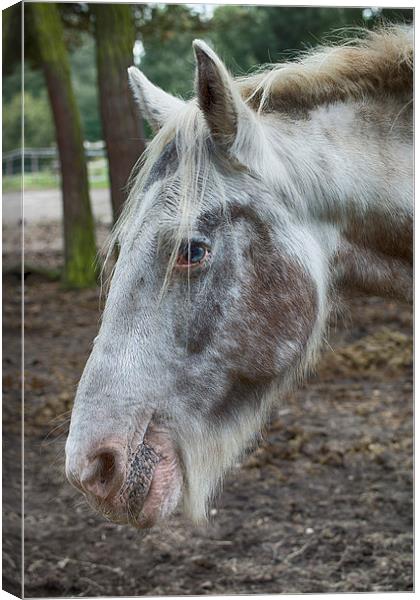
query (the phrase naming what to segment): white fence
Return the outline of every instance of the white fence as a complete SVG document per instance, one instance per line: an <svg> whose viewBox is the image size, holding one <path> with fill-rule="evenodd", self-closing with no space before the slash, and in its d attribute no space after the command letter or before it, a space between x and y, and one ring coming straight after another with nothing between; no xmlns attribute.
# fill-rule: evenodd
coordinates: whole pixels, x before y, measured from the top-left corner
<svg viewBox="0 0 420 600"><path fill-rule="evenodd" d="M25 172L37 172L48 166L54 170L58 171L59 167L59 159L58 152L56 147L44 148L30 148L26 147L23 149L16 149L2 154L2 169L3 175L11 175L21 173L23 168ZM101 141L93 142L85 141L84 146L87 159L91 159L101 157L106 157L105 141Z"/></svg>

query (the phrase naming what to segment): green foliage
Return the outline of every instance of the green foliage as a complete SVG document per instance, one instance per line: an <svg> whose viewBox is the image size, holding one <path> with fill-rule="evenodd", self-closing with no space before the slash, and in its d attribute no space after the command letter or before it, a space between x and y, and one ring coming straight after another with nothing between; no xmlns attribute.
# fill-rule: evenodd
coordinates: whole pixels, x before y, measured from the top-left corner
<svg viewBox="0 0 420 600"><path fill-rule="evenodd" d="M31 67L29 63L25 61L24 66L24 73L25 91L29 92L33 97L46 96L46 89L44 79L42 72ZM3 101L7 103L12 100L13 97L21 92L21 72L20 67L14 70L11 74L4 77L3 90Z"/></svg>
<svg viewBox="0 0 420 600"><path fill-rule="evenodd" d="M234 72L246 72L258 65L284 59L285 51L288 58L303 50L320 43L325 35L333 29L363 24L362 11L358 9L347 8L307 7L280 7L234 6L222 6L216 9L212 21L212 40L218 51L223 55Z"/></svg>
<svg viewBox="0 0 420 600"><path fill-rule="evenodd" d="M29 92L25 92L23 97L24 101L24 123L25 145L31 147L48 147L54 142L55 136L53 121L50 108L46 94L43 94L37 97L32 96ZM15 96L13 101L16 106L18 98L20 101L20 96Z"/></svg>
<svg viewBox="0 0 420 600"><path fill-rule="evenodd" d="M241 6L237 5L218 5L211 16L187 5L145 4L133 6L138 37L144 46L141 68L152 81L171 93L189 98L193 92L194 62L191 45L194 38L202 37L212 44L235 74L244 74L258 65L287 58L318 43L333 30L355 25L372 25L382 18L393 21L413 21L412 9L384 9L379 13L366 11L367 20L363 18L363 10L358 8ZM85 139L93 141L103 138L98 98L92 11L88 4L76 3L58 4L65 27L66 43L69 50L73 85L80 112ZM38 117L41 131L36 133L31 126L26 133L26 144L36 146L40 138L47 145L53 144L53 137L47 138L52 129L47 126L48 103L42 76L36 68L37 52L33 40L29 39L26 50L25 87L31 98L25 105L28 123L35 123ZM4 79L3 98L5 113L12 111L12 116L6 118L5 149L17 148L21 142L17 132L17 110L15 96L20 93L20 67L11 68L11 62L7 67L7 73ZM17 30L20 16L16 11L10 27ZM30 32L30 12L26 11L26 33ZM9 50L9 57L17 52L13 44ZM8 35L7 39L13 40L17 37ZM8 126L15 132L7 132Z"/></svg>
<svg viewBox="0 0 420 600"><path fill-rule="evenodd" d="M74 50L70 57L73 87L81 116L84 139L91 141L96 141L102 138L102 133L98 103L97 77L95 59L95 47L93 39L89 34L83 33L81 42ZM26 62L24 66L25 96L25 144L30 147L47 147L55 144L55 136L53 122L43 74ZM20 127L21 80L20 69L15 69L12 73L4 78L3 87L3 151L15 149L21 146Z"/></svg>
<svg viewBox="0 0 420 600"><path fill-rule="evenodd" d="M25 108L24 115L25 137L25 145L29 147L49 147L54 143L55 135L50 108L45 93L41 96L35 97L29 92L25 92L23 98ZM19 148L21 145L21 127L22 105L22 95L19 93L13 96L5 106L3 113L3 151L5 152Z"/></svg>
<svg viewBox="0 0 420 600"><path fill-rule="evenodd" d="M3 107L3 132L2 136L3 152L5 152L16 149L21 147L21 141L22 99L21 94L16 94L10 102Z"/></svg>
<svg viewBox="0 0 420 600"><path fill-rule="evenodd" d="M19 2L2 11L2 62L3 76L11 74L17 66L20 66L22 53L22 38L21 34L22 10L22 3Z"/></svg>
<svg viewBox="0 0 420 600"><path fill-rule="evenodd" d="M41 72L34 69L26 63L24 69L25 92L24 96L25 114L25 145L31 147L49 147L55 142L55 134L51 111L43 76ZM15 150L21 146L21 107L22 103L21 86L21 76L20 69L17 69L3 79L3 151Z"/></svg>
<svg viewBox="0 0 420 600"><path fill-rule="evenodd" d="M414 11L412 8L403 9L395 8L388 9L384 8L386 9L382 9L380 17L391 22L400 22L413 23Z"/></svg>
<svg viewBox="0 0 420 600"><path fill-rule="evenodd" d="M191 43L195 37L201 37L210 43L223 58L234 74L244 74L261 64L287 59L322 42L325 36L336 30L360 26L371 26L382 18L394 21L412 20L412 10L386 10L364 14L362 8L298 7L285 7L226 5L218 6L211 17L195 12L187 5L159 5L142 12L139 22L139 29L145 53L141 61L141 68L153 82L174 94L188 97L193 89L194 65Z"/></svg>
<svg viewBox="0 0 420 600"><path fill-rule="evenodd" d="M192 51L192 41L197 37L203 36L208 30L209 24L197 14L193 13L187 5L162 5L152 6L150 11L143 16L143 20L139 23L141 38L144 47L145 53L141 61L141 68L144 72L155 84L176 95L185 97L192 95L194 68L194 61Z"/></svg>

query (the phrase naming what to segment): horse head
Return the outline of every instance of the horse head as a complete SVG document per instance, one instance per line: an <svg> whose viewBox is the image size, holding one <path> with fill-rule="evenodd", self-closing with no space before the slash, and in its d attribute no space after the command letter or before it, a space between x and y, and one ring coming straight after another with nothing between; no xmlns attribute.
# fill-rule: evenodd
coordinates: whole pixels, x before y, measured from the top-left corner
<svg viewBox="0 0 420 600"><path fill-rule="evenodd" d="M119 252L98 336L78 387L66 449L68 477L107 518L145 528L169 516L179 504L194 522L204 518L211 500L226 473L258 435L276 400L292 387L312 363L323 338L332 288L332 258L343 235L336 225L336 213L331 208L334 197L354 198L356 182L341 175L348 166L346 160L336 158L330 169L325 159L332 135L320 138L321 124L326 122L326 111L320 111L317 128L306 113L297 136L294 116L283 115L281 122L273 111L257 111L217 56L203 41L194 42L196 61L196 98L186 103L154 86L133 66L129 71L130 83L143 115L156 131L132 184L126 209L114 233ZM340 115L344 127L350 109ZM334 106L327 115L334 120Z"/></svg>

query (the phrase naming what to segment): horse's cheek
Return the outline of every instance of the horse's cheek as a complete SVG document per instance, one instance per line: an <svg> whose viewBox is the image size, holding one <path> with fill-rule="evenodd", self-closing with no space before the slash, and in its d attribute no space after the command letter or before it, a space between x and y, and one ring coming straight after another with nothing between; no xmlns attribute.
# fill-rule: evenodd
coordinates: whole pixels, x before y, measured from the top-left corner
<svg viewBox="0 0 420 600"><path fill-rule="evenodd" d="M241 350L241 366L242 374L258 382L265 379L278 377L295 366L305 349L311 334L316 319L318 302L315 283L307 272L295 261L282 255L269 263L261 261L253 272L250 284L244 289L242 316L237 326L231 329L236 332L238 346Z"/></svg>

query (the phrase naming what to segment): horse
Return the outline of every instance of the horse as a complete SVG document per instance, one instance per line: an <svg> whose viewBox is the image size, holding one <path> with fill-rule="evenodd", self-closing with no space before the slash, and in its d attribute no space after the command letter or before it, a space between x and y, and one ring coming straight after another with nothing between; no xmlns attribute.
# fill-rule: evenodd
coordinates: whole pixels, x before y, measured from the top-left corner
<svg viewBox="0 0 420 600"><path fill-rule="evenodd" d="M156 132L133 175L125 210L111 236L109 253L117 244L118 252L99 331L77 389L66 447L66 471L69 481L85 495L92 507L112 521L146 529L166 520L179 507L193 523L205 522L209 506L228 471L255 441L274 408L313 369L327 334L329 317L342 296L355 291L410 301L412 293L412 227L413 223L412 102L413 43L410 26L384 26L336 45L323 46L287 63L269 65L247 76L234 79L216 53L202 40L193 41L196 64L196 96L188 101L170 95L150 82L136 67L129 67L129 82L142 117L146 118Z"/></svg>

